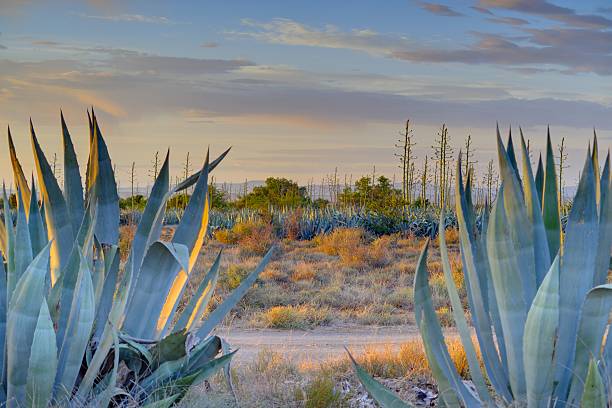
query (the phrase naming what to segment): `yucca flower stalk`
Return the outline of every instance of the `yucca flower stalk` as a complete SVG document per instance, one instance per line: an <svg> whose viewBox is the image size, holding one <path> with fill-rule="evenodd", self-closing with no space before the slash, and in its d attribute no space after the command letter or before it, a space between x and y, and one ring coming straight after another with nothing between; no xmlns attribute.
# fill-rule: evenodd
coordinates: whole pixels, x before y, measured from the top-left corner
<svg viewBox="0 0 612 408"><path fill-rule="evenodd" d="M457 328L466 353L475 392L461 379L450 358L432 301L426 264L429 242L425 244L417 265L414 287L415 317L421 334L432 373L437 382L439 398L444 405L473 407L516 404L531 407L568 406L603 407L610 403L610 387L612 376L612 336L607 334L612 303L612 286L607 281L612 243L612 219L610 153L600 174L596 136L588 152L565 228L562 227L552 145L548 134L545 168L534 179L522 131L520 173L511 136L505 147L497 131L497 140L500 172L502 183L490 214L484 209L481 228L477 228L475 211L472 203L470 173L465 185L461 177L459 156L455 197L460 236L460 247L470 315L484 366L481 370L465 314L454 283L444 233L439 234L443 270ZM408 405L370 378L361 368L356 373L372 396L384 407L403 407Z"/></svg>
<svg viewBox="0 0 612 408"><path fill-rule="evenodd" d="M135 405L166 407L180 400L191 386L200 383L223 367L229 377L229 363L235 352L220 338L212 334L214 328L245 294L271 257L271 250L255 270L210 314L207 309L219 275L220 254L183 310L177 311L187 284L194 274L194 267L208 229L208 175L225 157L230 149L211 162L207 156L202 169L172 189L169 184L169 153L160 169L133 239L126 262L121 266L118 246L119 232L119 201L112 163L93 110L90 117L89 155L86 167L85 195L72 139L62 114L61 118L64 156L64 186L60 188L30 122L31 138L38 183L28 183L18 159L10 131L8 141L18 200L15 223L4 188L4 220L0 222L0 250L4 259L0 264L0 400L10 407L82 406ZM171 240L161 242L160 235L167 201L173 194L192 186L193 193Z"/></svg>

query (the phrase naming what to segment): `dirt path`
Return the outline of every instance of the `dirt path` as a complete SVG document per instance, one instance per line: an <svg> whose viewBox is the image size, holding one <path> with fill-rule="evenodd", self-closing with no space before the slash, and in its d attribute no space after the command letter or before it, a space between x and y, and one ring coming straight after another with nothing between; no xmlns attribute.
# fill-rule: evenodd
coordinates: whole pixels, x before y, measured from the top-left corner
<svg viewBox="0 0 612 408"><path fill-rule="evenodd" d="M294 330L254 329L220 329L216 333L225 339L235 348L241 348L234 360L239 363L245 363L253 361L259 351L266 348L278 352L289 355L296 361L306 361L319 362L344 353L344 346L358 353L368 346L381 347L397 347L401 344L420 337L416 326L376 327L368 326L360 327L332 327L318 328L310 331Z"/></svg>

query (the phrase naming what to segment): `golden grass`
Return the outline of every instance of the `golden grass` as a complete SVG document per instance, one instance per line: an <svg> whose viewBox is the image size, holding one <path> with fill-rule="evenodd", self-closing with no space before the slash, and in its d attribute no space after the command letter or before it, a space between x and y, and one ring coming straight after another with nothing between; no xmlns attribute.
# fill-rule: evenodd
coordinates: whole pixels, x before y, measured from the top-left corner
<svg viewBox="0 0 612 408"><path fill-rule="evenodd" d="M265 312L261 313L256 319L260 321L261 325L265 327L283 329L305 329L328 324L331 320L331 312L326 308L315 308L306 305L294 306L276 306L271 308Z"/></svg>
<svg viewBox="0 0 612 408"><path fill-rule="evenodd" d="M298 262L295 266L293 272L291 276L291 280L295 282L302 281L307 281L311 282L317 279L317 273L315 269L314 265L304 262Z"/></svg>
<svg viewBox="0 0 612 408"><path fill-rule="evenodd" d="M314 241L317 248L327 255L338 256L344 266L360 269L369 268L379 268L388 265L393 259L390 257L391 247L397 244L397 236L385 236L375 239L370 242L370 238L366 232L360 228L339 228L329 234L316 237Z"/></svg>
<svg viewBox="0 0 612 408"><path fill-rule="evenodd" d="M270 223L262 222L247 221L236 223L231 230L216 230L213 235L216 240L225 244L238 244L244 253L251 254L262 255L266 253L276 240L273 228Z"/></svg>

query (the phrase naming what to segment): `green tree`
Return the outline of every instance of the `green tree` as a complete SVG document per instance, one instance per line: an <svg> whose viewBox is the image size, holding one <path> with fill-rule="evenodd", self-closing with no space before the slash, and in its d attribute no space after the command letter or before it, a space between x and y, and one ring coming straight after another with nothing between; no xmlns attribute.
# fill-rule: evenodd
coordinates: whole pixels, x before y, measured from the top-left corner
<svg viewBox="0 0 612 408"><path fill-rule="evenodd" d="M253 187L253 191L243 196L236 202L236 206L240 208L249 207L247 208L265 209L270 206L279 207L287 207L294 208L308 204L310 200L307 195L307 191L306 187L301 187L294 181L284 178L279 178L271 177L266 179L264 186Z"/></svg>

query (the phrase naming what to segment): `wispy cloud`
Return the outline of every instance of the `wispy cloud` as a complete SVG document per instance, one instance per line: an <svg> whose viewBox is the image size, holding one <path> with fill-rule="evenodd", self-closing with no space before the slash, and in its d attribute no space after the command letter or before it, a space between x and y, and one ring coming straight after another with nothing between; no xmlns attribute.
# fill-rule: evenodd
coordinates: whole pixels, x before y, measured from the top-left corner
<svg viewBox="0 0 612 408"><path fill-rule="evenodd" d="M402 37L382 34L369 29L354 29L350 31L343 31L332 25L327 25L322 28L315 28L289 19L277 18L269 22L260 22L249 19L243 19L242 24L250 29L249 31L228 31L227 35L252 38L270 43L305 46L341 49L347 49L375 54L386 54L399 47L406 47L410 42Z"/></svg>
<svg viewBox="0 0 612 408"><path fill-rule="evenodd" d="M150 16L139 14L129 14L107 15L92 15L79 13L77 15L83 18L108 21L115 22L131 22L138 23L161 24L178 24L174 21L162 16Z"/></svg>
<svg viewBox="0 0 612 408"><path fill-rule="evenodd" d="M424 2L420 2L419 4L421 8L432 13L441 16L456 17L464 15L454 10L448 6L444 4L436 3Z"/></svg>
<svg viewBox="0 0 612 408"><path fill-rule="evenodd" d="M606 17L593 14L580 14L570 8L556 5L546 0L479 0L477 7L484 9L499 9L540 16L552 20L561 22L570 26L586 28L608 28L612 27L612 21Z"/></svg>
<svg viewBox="0 0 612 408"><path fill-rule="evenodd" d="M513 26L521 26L528 25L529 23L530 22L524 19L512 17L494 17L486 19L491 22L502 24Z"/></svg>
<svg viewBox="0 0 612 408"><path fill-rule="evenodd" d="M515 26L521 30L521 35L509 36L495 33L471 32L475 40L467 46L461 45L446 48L432 47L424 47L420 43L401 36L383 34L368 29L344 31L329 25L322 28L311 27L292 20L284 19L276 19L265 23L248 20L242 21L251 31L235 32L229 33L270 43L316 47L346 49L391 58L413 62L432 63L459 63L472 65L481 64L497 65L505 69L525 68L534 69L555 69L559 72L570 74L589 72L607 76L612 75L612 31L587 28L574 28L570 27L546 30L529 29L527 20L516 18L501 18L497 21Z"/></svg>

